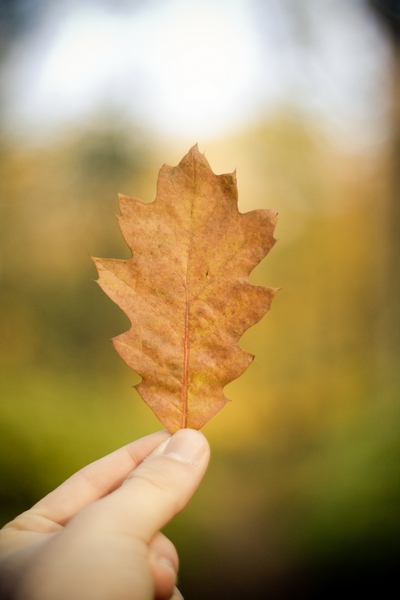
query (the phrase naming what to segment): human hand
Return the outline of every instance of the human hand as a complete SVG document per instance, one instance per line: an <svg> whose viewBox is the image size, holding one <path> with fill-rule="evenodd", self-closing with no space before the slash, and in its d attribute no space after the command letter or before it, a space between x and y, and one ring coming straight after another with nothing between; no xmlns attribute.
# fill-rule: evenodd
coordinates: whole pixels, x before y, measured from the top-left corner
<svg viewBox="0 0 400 600"><path fill-rule="evenodd" d="M186 506L199 484L207 468L209 457L209 447L206 439L200 432L184 428L171 436L167 431L162 431L140 439L83 468L30 509L0 530L0 598L10 600L176 600L183 598L175 586L178 567L178 558L175 546L158 530Z"/></svg>

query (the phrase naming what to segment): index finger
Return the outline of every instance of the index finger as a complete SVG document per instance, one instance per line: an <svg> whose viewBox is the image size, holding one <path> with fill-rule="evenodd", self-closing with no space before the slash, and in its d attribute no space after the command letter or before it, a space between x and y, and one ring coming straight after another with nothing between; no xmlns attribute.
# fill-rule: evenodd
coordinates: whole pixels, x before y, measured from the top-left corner
<svg viewBox="0 0 400 600"><path fill-rule="evenodd" d="M46 496L28 511L59 524L63 525L83 507L107 495L119 487L130 473L158 446L172 434L165 430L154 433L135 441L88 465L73 475L57 488Z"/></svg>

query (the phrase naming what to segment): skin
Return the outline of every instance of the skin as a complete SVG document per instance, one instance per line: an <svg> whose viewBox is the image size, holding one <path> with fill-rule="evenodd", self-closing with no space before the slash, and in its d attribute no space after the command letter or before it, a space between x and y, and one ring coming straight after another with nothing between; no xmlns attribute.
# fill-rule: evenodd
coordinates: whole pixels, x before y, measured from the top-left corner
<svg viewBox="0 0 400 600"><path fill-rule="evenodd" d="M30 509L5 526L0 532L0 597L5 600L164 600L183 599L176 586L178 557L175 547L159 530L186 506L204 476L209 460L209 446L204 436L196 430L183 429L171 436L167 431L162 431L140 439L87 466L74 475Z"/></svg>

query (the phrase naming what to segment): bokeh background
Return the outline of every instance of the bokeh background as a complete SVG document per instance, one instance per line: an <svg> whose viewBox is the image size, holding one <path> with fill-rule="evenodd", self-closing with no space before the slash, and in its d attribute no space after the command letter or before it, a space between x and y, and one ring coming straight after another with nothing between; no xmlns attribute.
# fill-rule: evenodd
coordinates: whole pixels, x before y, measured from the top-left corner
<svg viewBox="0 0 400 600"><path fill-rule="evenodd" d="M282 288L269 314L242 338L242 346L257 356L248 371L225 389L232 402L204 428L213 452L209 471L192 504L165 529L181 553L181 589L186 599L335 598L366 583L380 590L395 575L400 546L399 487L400 222L399 49L399 2L387 0L67 0L0 0L0 245L0 524L27 508L83 465L138 437L159 429L158 421L131 387L140 380L117 356L108 340L128 328L126 317L99 289L90 255L117 258L130 256L117 227L117 192L153 201L158 170L163 163L175 165L196 141L217 174L237 170L241 211L267 207L279 211L278 244L252 275L253 282Z"/></svg>

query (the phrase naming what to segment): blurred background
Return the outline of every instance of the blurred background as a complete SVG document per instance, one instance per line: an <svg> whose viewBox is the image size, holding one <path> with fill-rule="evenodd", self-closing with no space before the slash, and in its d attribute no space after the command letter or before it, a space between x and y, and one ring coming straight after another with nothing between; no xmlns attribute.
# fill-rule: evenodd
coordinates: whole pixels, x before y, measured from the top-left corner
<svg viewBox="0 0 400 600"><path fill-rule="evenodd" d="M232 402L203 429L213 449L210 471L189 507L166 528L181 556L180 586L186 599L333 598L366 582L380 590L395 575L400 543L400 433L399 420L400 370L400 235L399 2L387 0L133 0L0 0L0 518L3 525L85 464L138 437L161 428L159 422L131 387L140 380L118 357L108 340L129 328L126 317L95 284L96 272L89 255L121 259L130 256L117 227L117 192L153 201L157 174L163 162L175 166L196 141L217 174L237 170L240 209L269 208L279 211L278 244L252 275L252 282L281 288L270 313L242 338L242 346L257 356L248 371L225 390Z"/></svg>

